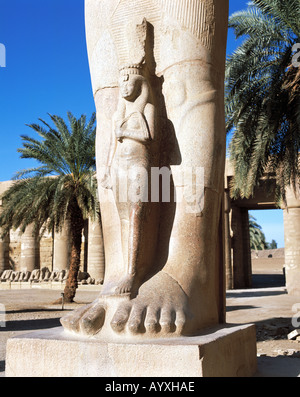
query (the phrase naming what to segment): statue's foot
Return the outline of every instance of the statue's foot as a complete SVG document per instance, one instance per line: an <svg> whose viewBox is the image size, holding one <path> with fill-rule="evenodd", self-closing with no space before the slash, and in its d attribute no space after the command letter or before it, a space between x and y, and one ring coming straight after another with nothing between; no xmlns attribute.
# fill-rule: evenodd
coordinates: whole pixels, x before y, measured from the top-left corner
<svg viewBox="0 0 300 397"><path fill-rule="evenodd" d="M101 301L97 299L93 303L89 304L70 313L60 319L61 324L63 325L64 329L71 332L76 333L87 335L94 335L100 331L104 323L105 319L105 309L104 305Z"/></svg>
<svg viewBox="0 0 300 397"><path fill-rule="evenodd" d="M120 283L117 286L115 290L115 294L118 295L129 293L132 291L132 288L134 280L134 275L129 274L127 275L121 279Z"/></svg>
<svg viewBox="0 0 300 397"><path fill-rule="evenodd" d="M164 272L160 272L144 283L140 288L136 297L130 300L130 294L116 295L102 295L92 303L82 308L76 310L62 318L61 322L65 329L74 333L90 336L101 335L101 330L105 323L105 333L115 331L117 335L124 337L129 334L134 335L143 335L146 337L163 337L175 335L177 336L191 334L193 319L189 310L187 296L178 283L170 276Z"/></svg>
<svg viewBox="0 0 300 397"><path fill-rule="evenodd" d="M134 299L120 303L112 319L111 324L112 329L118 333L123 333L127 331L132 334L145 334L146 337L180 335L187 333L193 320L188 308L188 300L186 295L180 286L174 279L164 272L159 272L157 275L150 279L140 287L138 294Z"/></svg>

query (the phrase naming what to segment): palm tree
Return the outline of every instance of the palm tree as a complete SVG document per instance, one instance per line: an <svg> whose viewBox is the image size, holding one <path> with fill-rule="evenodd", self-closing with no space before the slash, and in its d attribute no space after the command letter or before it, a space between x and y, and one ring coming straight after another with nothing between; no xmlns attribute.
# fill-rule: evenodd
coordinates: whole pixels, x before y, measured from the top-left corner
<svg viewBox="0 0 300 397"><path fill-rule="evenodd" d="M18 172L14 178L15 182L2 196L3 204L3 211L0 217L0 224L3 229L3 234L7 234L9 230L19 228L23 233L28 225L34 225L33 233L49 231L60 231L65 222L69 222L71 231L71 252L69 273L64 292L65 302L72 302L76 293L78 272L80 264L80 258L82 234L85 219L89 217L95 218L98 210L97 190L95 174L95 113L87 123L85 114L77 120L69 111L68 115L69 125L60 117L55 115L49 115L55 127L50 126L46 121L39 119L44 125L32 124L28 126L38 133L41 139L35 139L28 136L22 136L23 147L18 150L22 158L35 159L38 163L36 167Z"/></svg>
<svg viewBox="0 0 300 397"><path fill-rule="evenodd" d="M277 188L277 201L285 200L285 188L291 184L295 189L299 177L300 121L300 68L293 67L293 48L295 43L300 42L300 0L254 0L248 6L247 10L238 12L230 16L229 27L234 29L236 37L245 39L235 52L227 58L226 73L226 114L227 132L233 131L233 136L229 148L230 158L235 170L235 176L232 187L232 196L237 197L248 197L253 194L253 190L262 175L267 171L276 176Z"/></svg>
<svg viewBox="0 0 300 397"><path fill-rule="evenodd" d="M250 248L253 250L262 250L267 249L268 245L266 242L265 236L262 230L261 226L256 223L256 218L255 218L251 215L249 215L249 226L250 244Z"/></svg>
<svg viewBox="0 0 300 397"><path fill-rule="evenodd" d="M268 249L277 249L277 243L273 238L271 242L272 243L268 243Z"/></svg>

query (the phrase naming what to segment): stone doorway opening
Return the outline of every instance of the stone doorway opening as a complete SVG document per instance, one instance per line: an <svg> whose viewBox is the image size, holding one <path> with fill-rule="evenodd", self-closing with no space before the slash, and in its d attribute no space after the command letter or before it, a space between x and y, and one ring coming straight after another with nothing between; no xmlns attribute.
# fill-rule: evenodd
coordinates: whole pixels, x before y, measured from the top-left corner
<svg viewBox="0 0 300 397"><path fill-rule="evenodd" d="M252 283L252 288L266 288L285 287L285 264L284 235L283 212L281 209L268 209L264 210L249 210L250 234L251 264L252 275L251 279ZM253 228L251 232L251 229L257 225L260 225L262 234L261 239L265 238L261 245L251 243L251 237L253 240ZM263 249L254 249L256 248L265 248Z"/></svg>

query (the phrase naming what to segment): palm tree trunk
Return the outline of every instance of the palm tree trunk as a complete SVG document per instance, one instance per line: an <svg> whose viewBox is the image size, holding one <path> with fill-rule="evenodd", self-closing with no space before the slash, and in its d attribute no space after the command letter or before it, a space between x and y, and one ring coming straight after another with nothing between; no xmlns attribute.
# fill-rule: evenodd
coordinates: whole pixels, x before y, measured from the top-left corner
<svg viewBox="0 0 300 397"><path fill-rule="evenodd" d="M77 278L80 265L81 246L82 238L82 232L84 224L82 213L76 201L73 203L72 208L70 215L71 252L69 273L64 291L64 300L67 304L73 302L78 284L77 282Z"/></svg>

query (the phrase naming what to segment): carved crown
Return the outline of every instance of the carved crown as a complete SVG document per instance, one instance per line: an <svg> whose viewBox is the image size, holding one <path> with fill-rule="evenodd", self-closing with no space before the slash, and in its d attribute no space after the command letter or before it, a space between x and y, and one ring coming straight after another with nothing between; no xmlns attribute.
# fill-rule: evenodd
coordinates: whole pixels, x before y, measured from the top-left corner
<svg viewBox="0 0 300 397"><path fill-rule="evenodd" d="M121 76L134 75L142 75L142 65L140 64L130 64L122 66L119 70Z"/></svg>

